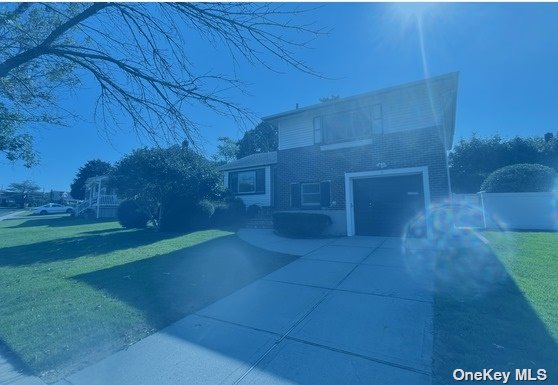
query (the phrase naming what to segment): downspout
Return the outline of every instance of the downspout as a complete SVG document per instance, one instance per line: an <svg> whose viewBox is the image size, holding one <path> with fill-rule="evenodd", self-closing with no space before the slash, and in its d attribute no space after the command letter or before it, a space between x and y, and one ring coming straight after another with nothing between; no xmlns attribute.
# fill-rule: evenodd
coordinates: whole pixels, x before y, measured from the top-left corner
<svg viewBox="0 0 558 385"><path fill-rule="evenodd" d="M449 202L451 213L451 222L453 222L449 225L454 227L452 228L456 228L455 218L454 211L454 205L452 189L451 182L451 178L449 168L449 162L448 157L449 151L447 148L447 138L445 134L445 129L444 131L444 141L445 165L448 184Z"/></svg>
<svg viewBox="0 0 558 385"><path fill-rule="evenodd" d="M445 165L448 183L448 190L450 199L450 203L453 208L453 198L451 182L451 178L449 168L449 164L448 155L450 150L447 147L447 137L445 134L445 130L444 128L443 138L444 136L444 141Z"/></svg>
<svg viewBox="0 0 558 385"><path fill-rule="evenodd" d="M448 184L449 202L450 207L452 215L451 217L453 222L453 226L455 229L456 224L453 220L454 216L454 204L453 197L451 180L451 176L449 168L449 153L450 149L448 149L447 136L447 105L443 112L444 120L443 138L445 158L445 164L447 180ZM454 123L455 119L455 109L453 109L453 113L452 120Z"/></svg>

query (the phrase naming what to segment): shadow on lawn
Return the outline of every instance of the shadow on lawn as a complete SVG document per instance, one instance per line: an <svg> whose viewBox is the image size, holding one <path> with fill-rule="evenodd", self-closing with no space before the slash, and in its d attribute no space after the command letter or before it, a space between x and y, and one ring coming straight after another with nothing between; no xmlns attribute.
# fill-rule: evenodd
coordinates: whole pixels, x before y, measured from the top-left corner
<svg viewBox="0 0 558 385"><path fill-rule="evenodd" d="M100 235L104 234L113 233L127 230L124 228L111 228L107 229L95 230L88 231L84 231L79 233L79 234L86 235ZM144 229L142 230L146 230L148 229Z"/></svg>
<svg viewBox="0 0 558 385"><path fill-rule="evenodd" d="M438 255L437 278L437 291L435 299L433 385L453 383L452 372L457 368L469 371L481 371L485 368L493 368L498 371L511 371L515 377L515 369L531 368L536 377L536 369L546 369L550 379L555 378L558 374L558 345L546 327L498 258L488 245L478 245L468 248L461 245Z"/></svg>
<svg viewBox="0 0 558 385"><path fill-rule="evenodd" d="M105 222L114 222L116 219L90 219L79 217L75 217L65 214L60 215L58 214L54 214L50 215L32 215L25 217L25 221L15 225L6 228L22 228L43 226L50 227L64 227L76 225L98 224ZM8 219L11 221L21 220L21 218Z"/></svg>
<svg viewBox="0 0 558 385"><path fill-rule="evenodd" d="M256 248L241 241L234 235L229 235L175 252L73 277L97 289L102 290L142 311L153 327L159 329L218 300L257 279L293 261L296 257L267 251Z"/></svg>
<svg viewBox="0 0 558 385"><path fill-rule="evenodd" d="M103 231L78 234L75 236L34 243L29 244L2 248L0 256L0 266L16 266L29 265L35 263L44 263L63 260L67 260L80 257L89 254L104 254L115 251L147 245L161 240L173 238L182 234L171 234L159 233L151 229L133 230L110 229L107 233Z"/></svg>

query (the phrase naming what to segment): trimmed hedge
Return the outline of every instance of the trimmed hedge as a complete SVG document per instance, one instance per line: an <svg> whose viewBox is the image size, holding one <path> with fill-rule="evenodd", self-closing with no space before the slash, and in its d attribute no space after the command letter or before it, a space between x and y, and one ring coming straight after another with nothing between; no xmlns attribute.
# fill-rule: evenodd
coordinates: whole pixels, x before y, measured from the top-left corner
<svg viewBox="0 0 558 385"><path fill-rule="evenodd" d="M285 235L297 237L317 237L321 235L332 222L331 218L328 215L315 213L295 212L278 212L273 214L273 221L274 229L279 233Z"/></svg>
<svg viewBox="0 0 558 385"><path fill-rule="evenodd" d="M482 182L481 190L490 193L523 192L543 192L552 191L556 174L552 168L538 164L516 164L501 168L493 172Z"/></svg>
<svg viewBox="0 0 558 385"><path fill-rule="evenodd" d="M119 222L123 227L128 228L145 228L149 219L148 215L144 212L136 202L132 200L125 200L120 203L117 210L117 214Z"/></svg>

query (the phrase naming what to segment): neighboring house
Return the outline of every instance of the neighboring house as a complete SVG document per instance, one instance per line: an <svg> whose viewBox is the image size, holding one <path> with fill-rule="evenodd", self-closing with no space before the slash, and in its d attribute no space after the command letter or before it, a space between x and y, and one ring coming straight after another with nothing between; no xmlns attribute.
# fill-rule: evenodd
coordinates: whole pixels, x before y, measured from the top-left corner
<svg viewBox="0 0 558 385"><path fill-rule="evenodd" d="M410 223L414 222L412 235L421 235L431 231L430 208L432 204L449 198L450 190L447 154L451 148L454 134L458 74L452 73L441 76L293 110L269 116L262 120L278 127L279 145L278 153L258 154L232 162L224 166L228 186L248 204L270 205L276 211L303 210L328 214L332 219L331 234L401 236ZM242 172L257 170L261 165L266 170L264 182L271 187L258 192L258 171L249 175ZM265 196L260 204L244 193L246 186L250 186L251 194ZM270 159L267 163L258 161L252 163L254 159Z"/></svg>
<svg viewBox="0 0 558 385"><path fill-rule="evenodd" d="M94 218L117 218L117 209L120 202L114 190L108 186L108 175L88 178L85 182L85 198L83 202L79 203L76 207L76 215L82 215Z"/></svg>
<svg viewBox="0 0 558 385"><path fill-rule="evenodd" d="M15 196L13 192L10 191L0 190L0 207L16 207L18 204Z"/></svg>
<svg viewBox="0 0 558 385"><path fill-rule="evenodd" d="M54 202L59 203L64 205L73 203L77 201L77 200L72 197L71 196L69 192L53 190L51 190L48 194L48 198L49 202Z"/></svg>

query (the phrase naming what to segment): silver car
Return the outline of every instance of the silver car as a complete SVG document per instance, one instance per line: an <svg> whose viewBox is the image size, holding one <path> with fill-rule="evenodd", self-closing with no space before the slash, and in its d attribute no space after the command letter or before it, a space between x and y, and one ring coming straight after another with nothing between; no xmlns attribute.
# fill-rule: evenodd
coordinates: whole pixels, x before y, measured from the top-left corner
<svg viewBox="0 0 558 385"><path fill-rule="evenodd" d="M67 206L55 203L50 203L35 208L33 211L33 214L38 214L42 215L58 213L58 214L63 213L68 213L70 214L74 212L74 211L73 207L69 206Z"/></svg>

